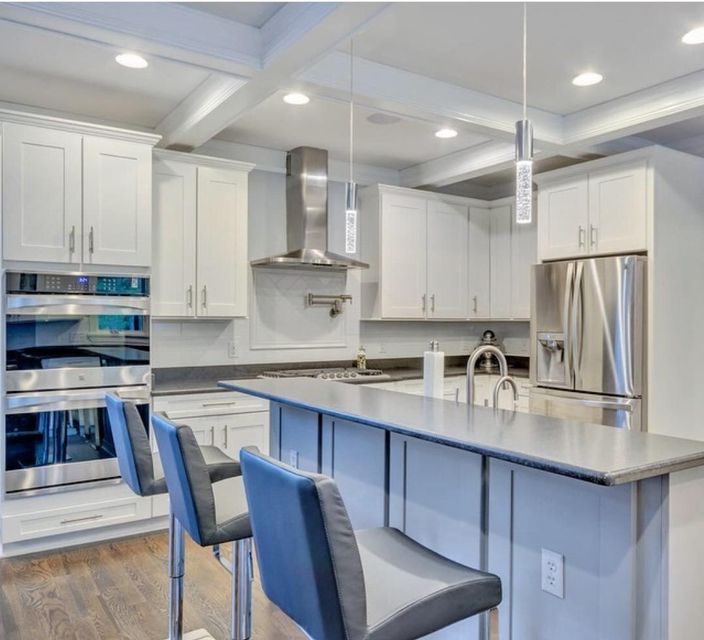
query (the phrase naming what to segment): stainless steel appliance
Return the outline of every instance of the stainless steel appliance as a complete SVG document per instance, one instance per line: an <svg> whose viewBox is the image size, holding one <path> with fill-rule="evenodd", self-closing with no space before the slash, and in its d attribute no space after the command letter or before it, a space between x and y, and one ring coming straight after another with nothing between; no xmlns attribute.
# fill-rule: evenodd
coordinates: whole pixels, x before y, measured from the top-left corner
<svg viewBox="0 0 704 640"><path fill-rule="evenodd" d="M631 255L549 263L534 266L532 276L531 349L531 411L535 413L638 430L644 427L643 402L646 363L644 338L646 257Z"/></svg>
<svg viewBox="0 0 704 640"><path fill-rule="evenodd" d="M7 493L119 477L104 401L106 392L114 391L134 399L148 426L150 362L149 279L143 276L103 275L9 272L5 280L5 464Z"/></svg>
<svg viewBox="0 0 704 640"><path fill-rule="evenodd" d="M333 380L351 383L358 383L379 382L390 379L389 374L384 374L382 370L370 369L345 368L342 367L338 368L320 368L277 370L262 372L261 377L270 378L292 378L305 377L326 380Z"/></svg>

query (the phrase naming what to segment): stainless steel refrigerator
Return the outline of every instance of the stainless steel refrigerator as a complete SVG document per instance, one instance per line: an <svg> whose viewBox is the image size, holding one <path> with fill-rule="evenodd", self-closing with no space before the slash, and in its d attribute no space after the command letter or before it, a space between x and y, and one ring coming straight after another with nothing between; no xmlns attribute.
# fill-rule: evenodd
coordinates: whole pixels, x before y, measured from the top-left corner
<svg viewBox="0 0 704 640"><path fill-rule="evenodd" d="M645 429L644 394L646 358L645 351L645 337L646 257L631 255L577 260L534 265L532 275L531 344L531 412L558 417L637 430Z"/></svg>

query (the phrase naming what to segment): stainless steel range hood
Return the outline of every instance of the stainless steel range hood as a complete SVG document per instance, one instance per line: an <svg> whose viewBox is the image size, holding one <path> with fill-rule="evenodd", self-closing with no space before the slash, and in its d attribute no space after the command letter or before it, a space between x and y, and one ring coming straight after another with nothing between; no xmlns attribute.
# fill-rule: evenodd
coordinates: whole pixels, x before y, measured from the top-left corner
<svg viewBox="0 0 704 640"><path fill-rule="evenodd" d="M333 269L368 268L368 264L328 251L327 244L328 194L328 154L326 150L309 147L299 147L288 152L287 159L286 198L287 216L287 253L252 261L252 266L287 267L313 267Z"/></svg>

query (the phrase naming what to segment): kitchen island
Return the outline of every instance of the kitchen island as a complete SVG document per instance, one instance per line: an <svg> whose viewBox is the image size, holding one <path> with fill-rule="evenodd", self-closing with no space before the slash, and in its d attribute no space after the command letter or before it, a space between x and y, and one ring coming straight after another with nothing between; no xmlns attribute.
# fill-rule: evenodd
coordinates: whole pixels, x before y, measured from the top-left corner
<svg viewBox="0 0 704 640"><path fill-rule="evenodd" d="M685 640L693 629L702 629L703 567L699 545L704 536L704 442L686 440L486 408L333 382L297 379L222 382L223 387L271 400L271 451L274 456L294 466L335 476L355 527L394 526L436 551L465 564L497 573L503 581L502 639L523 640ZM480 621L469 620L435 634L433 638L482 638ZM542 552L553 552L558 560L557 575L547 576Z"/></svg>

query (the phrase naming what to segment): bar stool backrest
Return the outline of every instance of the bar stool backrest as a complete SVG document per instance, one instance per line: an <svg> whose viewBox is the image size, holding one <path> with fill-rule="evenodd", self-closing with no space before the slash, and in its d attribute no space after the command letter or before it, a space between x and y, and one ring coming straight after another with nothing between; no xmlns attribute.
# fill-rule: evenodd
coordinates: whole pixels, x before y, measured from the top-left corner
<svg viewBox="0 0 704 640"><path fill-rule="evenodd" d="M211 478L201 450L190 427L183 425L177 425L161 414L153 414L152 421L166 480L172 510L175 516L193 539L202 546L213 545L217 529L215 502Z"/></svg>
<svg viewBox="0 0 704 640"><path fill-rule="evenodd" d="M240 457L263 588L267 596L313 638L329 640L362 640L367 634L367 614L363 571L356 540L346 509L334 479L300 471L262 454L255 448L244 448Z"/></svg>
<svg viewBox="0 0 704 640"><path fill-rule="evenodd" d="M122 399L114 393L107 393L106 402L109 422L117 455L119 469L123 479L136 494L142 496L153 495L164 491L163 484L159 485L155 479L153 459L148 435L141 417L134 403Z"/></svg>

